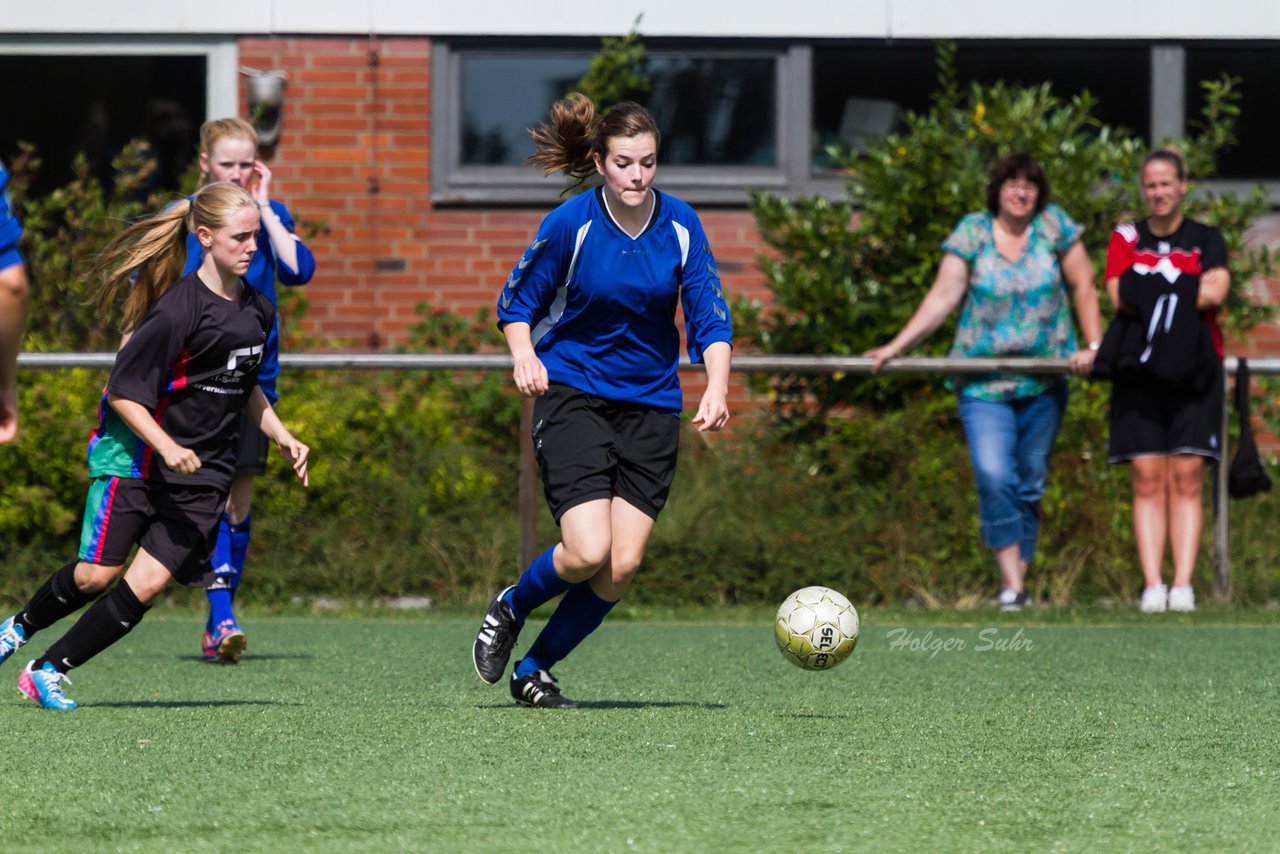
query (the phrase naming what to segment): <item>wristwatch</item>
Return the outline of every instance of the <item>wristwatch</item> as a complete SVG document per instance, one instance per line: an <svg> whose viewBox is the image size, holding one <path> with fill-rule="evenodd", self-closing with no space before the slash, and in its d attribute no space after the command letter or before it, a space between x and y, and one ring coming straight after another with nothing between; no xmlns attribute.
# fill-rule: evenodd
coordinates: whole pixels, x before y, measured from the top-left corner
<svg viewBox="0 0 1280 854"><path fill-rule="evenodd" d="M1100 341L1090 341L1088 344L1088 349L1092 351L1096 351L1100 349Z"/></svg>

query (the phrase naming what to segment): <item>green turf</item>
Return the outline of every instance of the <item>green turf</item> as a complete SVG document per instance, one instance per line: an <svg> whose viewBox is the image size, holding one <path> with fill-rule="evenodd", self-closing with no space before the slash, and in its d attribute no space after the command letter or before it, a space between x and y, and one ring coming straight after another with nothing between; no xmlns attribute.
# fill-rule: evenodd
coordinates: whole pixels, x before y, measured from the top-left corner
<svg viewBox="0 0 1280 854"><path fill-rule="evenodd" d="M805 673L787 665L774 649L768 620L755 612L706 612L681 619L615 619L558 670L567 694L583 703L579 711L547 712L517 708L502 686L481 686L469 663L472 616L360 618L258 617L249 620L251 650L239 667L211 667L196 659L192 616L157 613L126 641L72 675L77 712L44 712L9 688L0 695L0 726L8 760L0 787L0 824L7 839L37 850L142 850L735 851L955 851L1274 850L1280 837L1280 626L1268 615L1133 620L1104 614L1016 618L974 611L962 617L870 612L855 657L831 673ZM56 637L57 629L40 636L0 673L12 685L25 658Z"/></svg>

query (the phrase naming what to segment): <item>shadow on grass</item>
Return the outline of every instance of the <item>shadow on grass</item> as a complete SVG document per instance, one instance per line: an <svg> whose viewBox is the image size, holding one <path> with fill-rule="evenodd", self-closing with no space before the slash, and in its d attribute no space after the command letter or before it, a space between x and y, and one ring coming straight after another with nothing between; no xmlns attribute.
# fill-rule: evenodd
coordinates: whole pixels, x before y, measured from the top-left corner
<svg viewBox="0 0 1280 854"><path fill-rule="evenodd" d="M686 701L577 701L577 709L631 709L654 708L699 708L709 710L721 710L729 707L719 703L705 703ZM513 702L502 704L487 704L476 706L481 709L524 709L528 707Z"/></svg>
<svg viewBox="0 0 1280 854"><path fill-rule="evenodd" d="M115 708L126 709L130 708L145 709L157 708L162 709L210 708L217 707L300 705L295 703L282 703L278 701L256 700L191 700L189 701L133 701L99 702L84 704L81 708Z"/></svg>
<svg viewBox="0 0 1280 854"><path fill-rule="evenodd" d="M316 656L309 654L266 654L246 653L238 664L256 661L312 661ZM200 655L180 655L176 657L181 661L201 663L212 666L217 663Z"/></svg>

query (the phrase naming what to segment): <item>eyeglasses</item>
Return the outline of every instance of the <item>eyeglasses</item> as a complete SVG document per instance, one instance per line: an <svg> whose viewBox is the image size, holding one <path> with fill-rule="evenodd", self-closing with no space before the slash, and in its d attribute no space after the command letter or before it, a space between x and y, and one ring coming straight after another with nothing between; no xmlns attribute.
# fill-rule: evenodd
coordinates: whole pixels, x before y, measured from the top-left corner
<svg viewBox="0 0 1280 854"><path fill-rule="evenodd" d="M1017 193L1025 193L1028 195L1038 195L1039 191L1039 187L1035 183L1023 180L1015 180L1011 179L1006 181L1002 184L1002 190Z"/></svg>

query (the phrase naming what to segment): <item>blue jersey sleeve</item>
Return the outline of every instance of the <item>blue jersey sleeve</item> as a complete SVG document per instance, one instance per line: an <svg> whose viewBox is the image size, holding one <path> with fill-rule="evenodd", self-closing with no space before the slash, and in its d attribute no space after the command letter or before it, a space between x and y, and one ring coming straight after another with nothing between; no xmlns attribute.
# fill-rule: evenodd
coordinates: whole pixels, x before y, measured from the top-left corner
<svg viewBox="0 0 1280 854"><path fill-rule="evenodd" d="M686 323L687 351L691 362L700 362L707 346L720 341L732 344L732 325L715 261L701 224L695 214L685 224L688 229L688 246L683 268L681 296Z"/></svg>
<svg viewBox="0 0 1280 854"><path fill-rule="evenodd" d="M273 199L270 203L271 208L280 219L285 228L294 236L296 249L298 269L293 270L277 257L277 277L281 283L290 286L306 285L313 277L315 270L315 262L314 255L296 235L295 223L284 204Z"/></svg>
<svg viewBox="0 0 1280 854"><path fill-rule="evenodd" d="M8 185L9 175L2 165L0 165L0 270L21 262L21 256L17 247L17 243L23 232L20 222L13 213L8 194Z"/></svg>
<svg viewBox="0 0 1280 854"><path fill-rule="evenodd" d="M549 314L558 289L565 285L570 272L567 268L572 257L568 236L568 226L558 214L559 208L544 219L535 237L506 281L498 299L497 312L499 328L510 322L524 322L533 327Z"/></svg>

